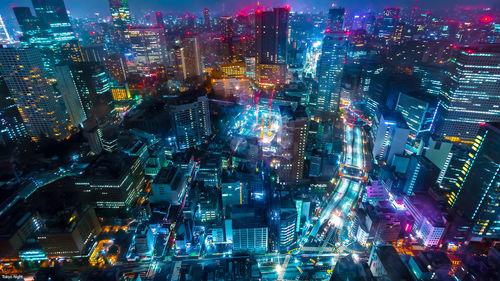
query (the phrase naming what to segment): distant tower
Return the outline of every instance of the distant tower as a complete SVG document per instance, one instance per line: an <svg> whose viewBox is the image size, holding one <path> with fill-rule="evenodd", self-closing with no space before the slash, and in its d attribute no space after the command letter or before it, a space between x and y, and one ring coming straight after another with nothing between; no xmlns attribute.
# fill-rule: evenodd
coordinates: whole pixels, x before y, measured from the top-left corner
<svg viewBox="0 0 500 281"><path fill-rule="evenodd" d="M163 14L161 12L157 12L156 15L156 23L158 27L164 27L164 21Z"/></svg>
<svg viewBox="0 0 500 281"><path fill-rule="evenodd" d="M208 8L204 8L203 11L204 23L203 21L204 26L207 30L211 28L210 17L209 10Z"/></svg>
<svg viewBox="0 0 500 281"><path fill-rule="evenodd" d="M330 32L338 32L343 30L343 26L345 10L344 8L333 8L329 10L329 15L328 19L327 28Z"/></svg>
<svg viewBox="0 0 500 281"><path fill-rule="evenodd" d="M131 19L130 10L128 4L128 0L109 0L110 11L111 13L113 25L118 35L123 38L125 31L131 24Z"/></svg>

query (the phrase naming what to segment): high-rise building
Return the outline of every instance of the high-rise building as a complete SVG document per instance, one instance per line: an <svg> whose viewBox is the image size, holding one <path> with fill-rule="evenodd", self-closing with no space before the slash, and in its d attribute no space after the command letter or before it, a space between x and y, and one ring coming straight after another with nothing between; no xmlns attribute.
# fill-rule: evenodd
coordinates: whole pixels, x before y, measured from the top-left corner
<svg viewBox="0 0 500 281"><path fill-rule="evenodd" d="M396 110L401 112L407 123L410 130L410 134L406 148L407 152L416 153L421 141L420 135L425 132L429 132L433 130L435 120L437 111L437 101L425 95L418 93L408 94L400 92L396 107Z"/></svg>
<svg viewBox="0 0 500 281"><path fill-rule="evenodd" d="M309 119L306 111L304 107L300 106L294 113L294 119L291 123L293 128L293 143L292 147L293 151L292 162L291 176L295 181L299 180L303 178L306 147L308 133L308 129Z"/></svg>
<svg viewBox="0 0 500 281"><path fill-rule="evenodd" d="M329 32L339 32L343 30L343 28L345 9L343 8L333 8L329 10L328 17L327 28Z"/></svg>
<svg viewBox="0 0 500 281"><path fill-rule="evenodd" d="M156 15L156 25L161 28L164 28L164 21L163 14L161 12L157 12Z"/></svg>
<svg viewBox="0 0 500 281"><path fill-rule="evenodd" d="M178 148L182 150L199 145L211 134L209 106L208 100L206 96L197 96L193 94L184 94L184 95L173 98L169 103Z"/></svg>
<svg viewBox="0 0 500 281"><path fill-rule="evenodd" d="M124 38L125 32L131 24L131 16L128 4L128 0L109 0L110 11L111 13L113 25L119 37Z"/></svg>
<svg viewBox="0 0 500 281"><path fill-rule="evenodd" d="M233 35L234 37L233 21L232 17L228 16L224 16L219 18L219 24L221 36L222 52L223 61L226 63L230 63L233 62L234 55L233 52Z"/></svg>
<svg viewBox="0 0 500 281"><path fill-rule="evenodd" d="M199 42L198 38L195 36L187 36L181 39L181 45L180 56L182 64L182 71L184 79L197 77L202 75L202 71L201 58Z"/></svg>
<svg viewBox="0 0 500 281"><path fill-rule="evenodd" d="M500 121L500 112L498 108L500 101L500 50L499 46L480 46L482 47L460 49L452 59L452 69L447 74L443 83L441 96L442 100L438 113L439 118L436 128L436 133L454 142L473 142L482 122L496 122Z"/></svg>
<svg viewBox="0 0 500 281"><path fill-rule="evenodd" d="M319 59L317 67L317 73L319 85L316 110L319 112L332 113L336 113L339 107L340 99L341 84L342 74L344 66L346 54L345 43L345 34L341 32L330 33L330 32L325 34L323 41L321 57Z"/></svg>
<svg viewBox="0 0 500 281"><path fill-rule="evenodd" d="M67 11L63 0L32 0L32 3L35 10L37 16L44 27L49 29L49 33L52 35L54 40L58 42L64 42L76 39L76 36L71 25Z"/></svg>
<svg viewBox="0 0 500 281"><path fill-rule="evenodd" d="M61 94L63 99L72 124L73 126L77 127L85 121L87 117L77 88L75 84L75 80L68 65L57 65L54 70L55 77L57 81L57 87Z"/></svg>
<svg viewBox="0 0 500 281"><path fill-rule="evenodd" d="M274 8L273 11L267 11L257 10L255 17L256 48L257 64L282 64L286 63L288 35L289 7L283 8Z"/></svg>
<svg viewBox="0 0 500 281"><path fill-rule="evenodd" d="M106 57L105 61L105 65L108 73L110 74L111 78L112 78L120 84L122 84L126 82L129 74L128 72L128 68L126 60L124 56L119 54L114 54L107 57Z"/></svg>
<svg viewBox="0 0 500 281"><path fill-rule="evenodd" d="M98 156L86 169L84 173L75 180L75 185L82 190L85 200L97 208L129 208L136 198L145 181L144 172L141 163L140 158L135 156L129 156L125 154L116 152L104 153Z"/></svg>
<svg viewBox="0 0 500 281"><path fill-rule="evenodd" d="M381 114L379 123L377 128L373 150L373 156L380 161L391 162L395 154L403 154L410 130L403 116L398 111L383 111Z"/></svg>
<svg viewBox="0 0 500 281"><path fill-rule="evenodd" d="M22 143L23 141L27 141L28 138L25 126L21 117L18 109L13 99L10 94L9 90L2 76L0 76L0 145L11 145L17 143Z"/></svg>
<svg viewBox="0 0 500 281"><path fill-rule="evenodd" d="M28 133L34 141L39 141L41 136L62 140L69 136L69 131L67 121L67 116L60 106L55 92L53 86L48 83L39 51L35 49L26 49L0 48L0 71L18 108Z"/></svg>
<svg viewBox="0 0 500 281"><path fill-rule="evenodd" d="M126 30L125 35L129 42L130 42L133 54L133 61L135 64L136 69L138 73L149 73L154 71L167 62L167 50L164 29L159 27L134 27Z"/></svg>
<svg viewBox="0 0 500 281"><path fill-rule="evenodd" d="M493 238L500 238L500 219L499 215L500 209L498 201L500 197L500 149L500 123L486 123L480 127L472 145L472 151L468 154L469 158L458 183L459 187L456 194L455 208L461 212L467 219L473 222L472 232L474 236Z"/></svg>
<svg viewBox="0 0 500 281"><path fill-rule="evenodd" d="M400 22L400 8L384 8L382 15L382 16L377 19L377 26L378 36L384 38L389 39L393 37L394 33L397 29L397 27Z"/></svg>
<svg viewBox="0 0 500 281"><path fill-rule="evenodd" d="M211 28L211 26L209 10L208 8L204 8L203 11L203 24L204 26L207 30Z"/></svg>

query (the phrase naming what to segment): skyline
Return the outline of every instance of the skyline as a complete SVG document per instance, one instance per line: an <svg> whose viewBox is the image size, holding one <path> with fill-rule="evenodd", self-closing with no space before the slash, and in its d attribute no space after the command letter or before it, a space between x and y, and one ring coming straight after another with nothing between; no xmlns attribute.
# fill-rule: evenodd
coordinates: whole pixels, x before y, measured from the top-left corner
<svg viewBox="0 0 500 281"><path fill-rule="evenodd" d="M186 12L200 14L203 8L210 8L216 14L232 14L240 10L248 9L253 6L259 1L263 7L270 7L282 5L291 5L293 10L297 10L324 11L330 7L332 2L349 10L378 9L388 6L405 7L411 7L415 1L408 0L404 3L394 0L389 0L375 1L371 0L349 1L345 0L341 1L314 0L312 8L307 7L312 3L302 0L275 1L271 0L257 1L250 3L240 0L225 0L221 1L213 0L190 0L181 2L168 0L129 0L129 5L133 15L141 14L152 11L170 11L178 13ZM84 6L81 0L66 0L65 3L67 8L73 17L79 18L91 15L97 12L103 15L110 16L108 0L91 0L85 1ZM500 3L494 0L481 0L475 1L474 5L467 5L468 0L441 0L437 3L431 0L420 0L418 5L422 8L443 9L458 6L481 8L494 8L496 2L499 7ZM8 2L0 8L0 14L3 18L14 19L12 7L28 6L32 9L31 0L7 0Z"/></svg>

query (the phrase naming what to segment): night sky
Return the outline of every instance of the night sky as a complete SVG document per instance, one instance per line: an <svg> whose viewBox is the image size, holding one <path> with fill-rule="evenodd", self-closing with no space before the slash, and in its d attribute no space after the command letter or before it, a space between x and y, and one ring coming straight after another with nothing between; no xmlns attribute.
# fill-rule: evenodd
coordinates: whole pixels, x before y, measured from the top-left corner
<svg viewBox="0 0 500 281"><path fill-rule="evenodd" d="M229 14L249 7L249 0L128 0L133 14L154 10L183 12L187 11L197 13L204 7L208 7L213 11L225 12ZM325 10L334 2L340 5L351 9L372 7L375 8L381 8L387 6L403 7L412 5L415 0L343 0L339 1L321 0L291 0L281 1L263 0L264 6L291 4L292 8L313 8ZM65 0L66 6L74 17L81 17L98 12L109 15L108 0ZM492 0L420 0L420 7L430 7L434 9L450 7L455 4L469 4L491 6L495 3L499 5L500 1ZM11 6L31 6L31 0L0 0L0 14L4 17L12 17Z"/></svg>

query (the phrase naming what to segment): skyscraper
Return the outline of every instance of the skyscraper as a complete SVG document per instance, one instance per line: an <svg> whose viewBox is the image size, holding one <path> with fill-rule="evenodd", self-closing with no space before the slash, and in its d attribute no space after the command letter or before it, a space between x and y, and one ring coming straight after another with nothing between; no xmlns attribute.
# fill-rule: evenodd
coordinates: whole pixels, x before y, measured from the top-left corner
<svg viewBox="0 0 500 281"><path fill-rule="evenodd" d="M339 32L343 30L343 26L345 10L344 8L333 8L329 10L328 16L327 29L331 32Z"/></svg>
<svg viewBox="0 0 500 281"><path fill-rule="evenodd" d="M468 164L462 172L462 176L458 183L459 187L456 196L456 201L455 206L465 217L473 222L472 233L477 236L492 238L500 238L500 219L499 215L500 209L498 202L500 195L500 123L488 123L481 126L473 143L472 148L473 151L469 154Z"/></svg>
<svg viewBox="0 0 500 281"><path fill-rule="evenodd" d="M183 69L183 73L184 79L196 77L201 76L202 72L201 58L199 42L197 36L186 36L181 39L181 57Z"/></svg>
<svg viewBox="0 0 500 281"><path fill-rule="evenodd" d="M125 30L131 25L131 17L129 8L128 4L128 0L109 0L110 11L111 13L113 25L119 37L124 37Z"/></svg>
<svg viewBox="0 0 500 281"><path fill-rule="evenodd" d="M86 114L76 86L74 80L75 80L68 65L59 65L54 68L54 72L57 82L57 86L63 98L71 122L73 126L77 127L81 124L86 120Z"/></svg>
<svg viewBox="0 0 500 281"><path fill-rule="evenodd" d="M279 63L281 64L286 63L288 33L289 7L283 8L274 8L273 11L267 11L257 10L255 16L257 64L274 64Z"/></svg>
<svg viewBox="0 0 500 281"><path fill-rule="evenodd" d="M403 154L410 130L403 117L398 111L382 111L376 134L375 141L372 152L374 157L380 161L391 162L395 154Z"/></svg>
<svg viewBox="0 0 500 281"><path fill-rule="evenodd" d="M139 73L145 73L152 72L167 62L167 50L164 29L160 27L132 27L134 28L127 29L125 33L128 40L130 42L133 53L133 61L135 64L136 68Z"/></svg>
<svg viewBox="0 0 500 281"><path fill-rule="evenodd" d="M71 25L63 0L32 0L32 3L35 10L36 14L43 26L50 30L49 32L57 42L64 42L76 39L76 36Z"/></svg>
<svg viewBox="0 0 500 281"><path fill-rule="evenodd" d="M455 142L469 142L473 141L482 122L496 122L500 121L500 110L497 108L500 103L500 47L494 45L471 48L458 49L456 54L452 59L452 69L447 74L443 83L441 95L442 101L439 108L438 114L439 118L436 128L436 132L442 136Z"/></svg>
<svg viewBox="0 0 500 281"><path fill-rule="evenodd" d="M401 112L407 123L410 129L410 133L407 145L406 150L412 153L416 153L421 141L420 134L431 131L433 129L437 108L437 102L433 99L421 93L414 93L410 94L400 93L397 101L396 110Z"/></svg>
<svg viewBox="0 0 500 281"><path fill-rule="evenodd" d="M223 60L225 63L229 63L233 62L234 55L233 52L233 40L234 32L233 21L232 17L226 16L224 16L219 18L219 24L221 36L222 44L222 52Z"/></svg>
<svg viewBox="0 0 500 281"><path fill-rule="evenodd" d="M346 55L345 42L345 36L343 32L325 33L323 41L321 57L319 59L317 67L317 72L319 85L317 103L317 112L336 113L339 107L342 74Z"/></svg>
<svg viewBox="0 0 500 281"><path fill-rule="evenodd" d="M211 26L209 10L208 8L204 8L203 11L203 24L204 26L207 30L211 28Z"/></svg>
<svg viewBox="0 0 500 281"><path fill-rule="evenodd" d="M164 21L163 14L161 12L157 12L156 15L156 22L157 26L163 28L164 26Z"/></svg>
<svg viewBox="0 0 500 281"><path fill-rule="evenodd" d="M210 116L207 96L196 96L194 92L191 94L184 94L180 96L172 98L169 102L169 106L171 114L178 148L184 150L201 144L211 133Z"/></svg>
<svg viewBox="0 0 500 281"><path fill-rule="evenodd" d="M61 108L58 102L53 86L48 83L39 51L35 49L26 49L0 48L0 71L5 80L7 85L23 119L28 133L34 141L39 141L41 136L62 140L69 136L69 132L67 124L67 116Z"/></svg>

